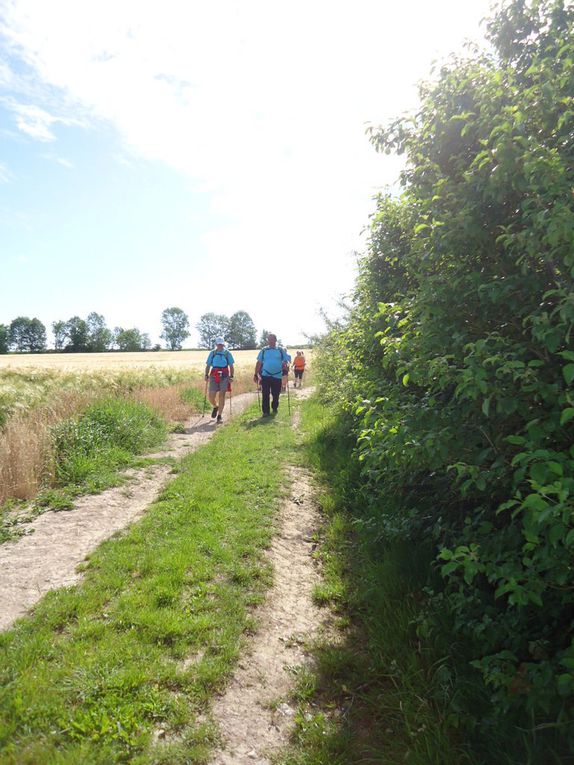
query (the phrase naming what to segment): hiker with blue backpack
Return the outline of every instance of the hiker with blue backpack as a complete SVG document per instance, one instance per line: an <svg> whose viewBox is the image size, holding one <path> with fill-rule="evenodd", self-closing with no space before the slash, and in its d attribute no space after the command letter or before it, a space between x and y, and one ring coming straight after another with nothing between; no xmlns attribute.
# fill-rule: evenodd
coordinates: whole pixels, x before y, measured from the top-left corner
<svg viewBox="0 0 574 765"><path fill-rule="evenodd" d="M213 408L211 415L212 419L217 417L216 424L222 424L222 413L225 405L225 401L227 390L231 391L231 385L234 375L234 359L232 355L228 350L224 348L225 342L222 336L216 338L215 342L216 346L209 354L206 363L205 375L206 385L209 380L209 400Z"/></svg>
<svg viewBox="0 0 574 765"><path fill-rule="evenodd" d="M258 353L254 375L254 382L261 386L262 396L262 411L263 417L270 416L271 412L276 415L278 408L284 370L289 364L291 358L285 349L277 345L277 338L275 334L269 334L267 338L268 345ZM270 396L271 398L271 411L270 408Z"/></svg>

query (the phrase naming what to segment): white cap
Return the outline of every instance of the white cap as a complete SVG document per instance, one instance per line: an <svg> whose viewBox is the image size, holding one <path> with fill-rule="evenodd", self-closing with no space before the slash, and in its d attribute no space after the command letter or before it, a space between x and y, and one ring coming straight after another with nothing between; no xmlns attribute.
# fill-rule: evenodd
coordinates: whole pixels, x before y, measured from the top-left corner
<svg viewBox="0 0 574 765"><path fill-rule="evenodd" d="M215 338L215 344L217 345L221 344L225 344L225 341L223 337L219 336Z"/></svg>

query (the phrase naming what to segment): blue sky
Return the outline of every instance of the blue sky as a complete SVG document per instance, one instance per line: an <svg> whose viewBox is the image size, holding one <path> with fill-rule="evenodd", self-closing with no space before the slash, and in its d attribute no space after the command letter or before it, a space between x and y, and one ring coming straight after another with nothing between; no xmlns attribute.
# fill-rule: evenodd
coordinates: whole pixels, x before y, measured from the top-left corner
<svg viewBox="0 0 574 765"><path fill-rule="evenodd" d="M158 342L163 308L176 305L186 311L193 327L205 311L228 314L246 309L260 331L264 326L292 344L322 329L321 308L334 315L339 298L352 289L356 251L361 249L376 190L395 184L400 167L398 159L375 154L365 135L365 124L383 122L417 106L417 82L428 77L432 62L460 49L465 39L482 40L479 21L489 12L486 0L405 0L401 4L382 0L294 0L288 5L266 0L221 0L215 5L182 0L0 0L0 324L22 315L39 318L49 330L53 321L98 311L110 326L137 327ZM193 329L188 345L198 342Z"/></svg>

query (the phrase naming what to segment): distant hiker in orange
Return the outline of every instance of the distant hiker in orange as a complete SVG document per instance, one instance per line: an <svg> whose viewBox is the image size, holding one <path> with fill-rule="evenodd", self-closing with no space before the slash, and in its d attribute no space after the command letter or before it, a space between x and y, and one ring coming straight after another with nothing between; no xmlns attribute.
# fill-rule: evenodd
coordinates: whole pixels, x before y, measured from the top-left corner
<svg viewBox="0 0 574 765"><path fill-rule="evenodd" d="M232 355L224 346L225 342L223 337L217 337L215 341L217 347L209 353L206 363L205 376L205 380L209 382L209 400L213 408L211 415L212 419L217 418L217 424L222 423L222 414L225 404L226 391L231 390L231 384L234 374L234 359ZM217 395L219 401L216 403Z"/></svg>
<svg viewBox="0 0 574 765"><path fill-rule="evenodd" d="M306 362L304 354L302 351L297 351L293 362L294 376L295 374L294 388L302 388L302 381L303 375L305 368ZM297 382L300 384L297 387Z"/></svg>

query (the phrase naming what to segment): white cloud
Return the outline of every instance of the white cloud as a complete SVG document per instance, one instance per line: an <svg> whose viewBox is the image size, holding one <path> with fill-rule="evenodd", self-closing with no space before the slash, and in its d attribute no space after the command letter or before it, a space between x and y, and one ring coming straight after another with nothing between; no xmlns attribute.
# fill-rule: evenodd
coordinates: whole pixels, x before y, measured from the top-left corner
<svg viewBox="0 0 574 765"><path fill-rule="evenodd" d="M185 174L211 199L211 210L224 220L224 226L203 236L205 250L233 276L233 292L248 291L268 268L281 273L287 293L299 288L303 309L348 282L351 269L349 252L360 244L359 234L366 222L375 188L395 182L400 164L394 159L374 154L365 136L365 122L384 121L416 105L416 82L428 75L431 60L459 47L465 35L479 36L477 22L488 10L488 0L406 0L400 4L383 0L293 0L287 5L267 0L221 0L217 3L201 3L197 0L120 0L0 0L4 38L38 80L26 88L43 94L44 103L17 108L20 129L41 141L53 140L56 122L102 120L116 127L128 155L161 161ZM10 73L0 64L0 82L10 81Z"/></svg>
<svg viewBox="0 0 574 765"><path fill-rule="evenodd" d="M58 120L44 110L36 106L21 104L12 104L12 110L16 115L16 123L18 128L30 137L43 142L48 142L56 139L50 128Z"/></svg>

